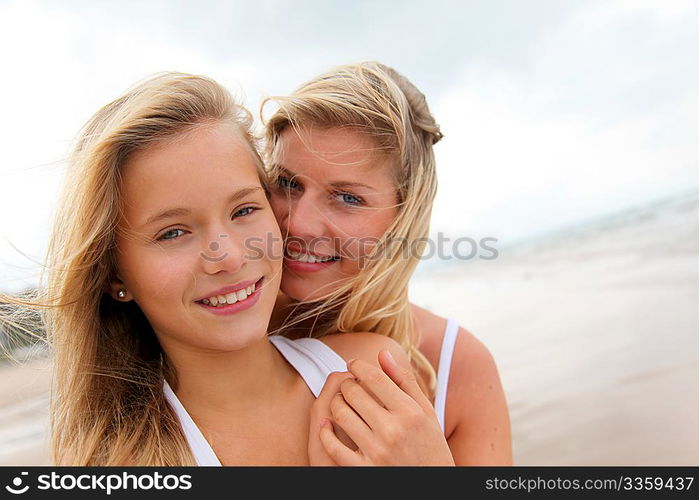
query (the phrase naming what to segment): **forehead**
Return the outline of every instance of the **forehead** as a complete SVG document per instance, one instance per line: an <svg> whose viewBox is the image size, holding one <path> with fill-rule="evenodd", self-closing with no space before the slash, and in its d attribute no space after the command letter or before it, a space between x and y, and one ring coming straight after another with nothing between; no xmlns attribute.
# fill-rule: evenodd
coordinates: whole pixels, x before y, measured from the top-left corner
<svg viewBox="0 0 699 500"><path fill-rule="evenodd" d="M390 159L379 151L378 147L370 137L355 130L344 128L293 127L289 125L281 132L275 153L275 163L297 174L322 179L342 177L360 177L366 180L380 181L390 179L392 172Z"/></svg>
<svg viewBox="0 0 699 500"><path fill-rule="evenodd" d="M239 186L260 185L257 170L249 149L234 126L229 124L213 124L199 127L138 152L129 157L123 168L123 201L127 218L146 218L149 212L159 209L163 206L204 205L221 197L226 197Z"/></svg>

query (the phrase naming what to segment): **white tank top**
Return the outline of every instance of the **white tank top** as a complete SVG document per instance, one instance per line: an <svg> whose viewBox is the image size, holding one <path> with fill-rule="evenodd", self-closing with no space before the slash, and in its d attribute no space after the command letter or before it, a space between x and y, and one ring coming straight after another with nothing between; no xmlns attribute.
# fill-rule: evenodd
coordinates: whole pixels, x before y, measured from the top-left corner
<svg viewBox="0 0 699 500"><path fill-rule="evenodd" d="M346 372L346 362L333 350L320 340L309 338L292 340L277 335L268 337L271 342L302 377L314 395L318 397L329 374L335 371ZM168 383L164 379L163 388L165 397L177 415L197 465L202 466L221 466L220 461L209 444ZM435 401L435 411L443 431L446 395L453 348L458 330L458 324L449 318L445 332L440 356Z"/></svg>

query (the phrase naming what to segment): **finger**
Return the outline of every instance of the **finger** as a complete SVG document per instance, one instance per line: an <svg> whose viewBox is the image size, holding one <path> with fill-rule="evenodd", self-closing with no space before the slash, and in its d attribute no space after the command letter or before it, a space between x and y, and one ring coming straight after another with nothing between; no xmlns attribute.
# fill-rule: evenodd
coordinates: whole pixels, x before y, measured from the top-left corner
<svg viewBox="0 0 699 500"><path fill-rule="evenodd" d="M383 370L393 382L425 409L433 410L432 404L420 387L414 374L411 369L405 368L399 365L388 349L382 349L378 355L378 360L380 365Z"/></svg>
<svg viewBox="0 0 699 500"><path fill-rule="evenodd" d="M316 401L322 404L319 406L327 406L336 393L340 392L340 386L345 380L354 378L353 374L349 372L333 372L328 375L319 395L316 399Z"/></svg>
<svg viewBox="0 0 699 500"><path fill-rule="evenodd" d="M348 372L333 372L328 376L324 385L320 393L312 405L310 416L309 456L316 457L321 457L326 455L321 443L317 439L317 430L323 418L332 419L332 413L329 406L332 399L340 390L340 384L345 380L354 376ZM349 447L353 449L358 447L347 434L341 429L337 429L337 437Z"/></svg>
<svg viewBox="0 0 699 500"><path fill-rule="evenodd" d="M361 457L342 443L334 433L332 423L327 419L323 419L320 426L319 439L325 451L332 460L338 465L362 465Z"/></svg>
<svg viewBox="0 0 699 500"><path fill-rule="evenodd" d="M351 361L348 365L349 370L359 379L360 383L368 388L390 412L398 411L406 406L417 404L412 397L407 394L380 368L360 359L356 359Z"/></svg>
<svg viewBox="0 0 699 500"><path fill-rule="evenodd" d="M332 400L330 406L332 415L332 419L349 437L361 449L367 450L373 444L374 440L373 433L367 424L352 408L345 400L342 394L338 393Z"/></svg>
<svg viewBox="0 0 699 500"><path fill-rule="evenodd" d="M330 466L337 465L331 457L327 453L319 438L318 429L323 418L319 418L313 415L313 409L309 425L308 445L307 447L309 464L313 466Z"/></svg>
<svg viewBox="0 0 699 500"><path fill-rule="evenodd" d="M346 379L340 385L341 393L347 403L361 418L372 430L377 429L387 421L391 416L387 410L377 402L375 398L371 395L358 383L353 379Z"/></svg>

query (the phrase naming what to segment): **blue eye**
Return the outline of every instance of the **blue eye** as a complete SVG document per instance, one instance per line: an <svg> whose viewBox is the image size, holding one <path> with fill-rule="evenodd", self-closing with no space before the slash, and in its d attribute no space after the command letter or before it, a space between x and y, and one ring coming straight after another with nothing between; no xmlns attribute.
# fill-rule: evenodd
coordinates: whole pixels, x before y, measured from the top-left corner
<svg viewBox="0 0 699 500"><path fill-rule="evenodd" d="M351 205L359 205L363 204L363 200L360 198L351 194L347 193L336 193L336 196L340 197L341 201L346 204Z"/></svg>
<svg viewBox="0 0 699 500"><path fill-rule="evenodd" d="M292 189L298 189L299 187L298 183L282 176L279 176L277 180L277 184L283 189L289 190Z"/></svg>
<svg viewBox="0 0 699 500"><path fill-rule="evenodd" d="M249 215L255 211L257 209L254 207L246 207L234 213L234 217L243 217Z"/></svg>
<svg viewBox="0 0 699 500"><path fill-rule="evenodd" d="M184 233L184 231L180 229L170 229L157 238L158 241L164 241L176 239L179 236L169 237L171 238L165 237L168 235L177 231Z"/></svg>

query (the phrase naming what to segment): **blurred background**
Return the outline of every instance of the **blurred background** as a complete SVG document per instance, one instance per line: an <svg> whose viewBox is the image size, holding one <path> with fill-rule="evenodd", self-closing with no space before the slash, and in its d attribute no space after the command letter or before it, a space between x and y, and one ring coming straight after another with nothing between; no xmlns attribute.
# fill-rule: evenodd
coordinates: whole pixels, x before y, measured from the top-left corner
<svg viewBox="0 0 699 500"><path fill-rule="evenodd" d="M515 465L699 464L699 240L699 64L699 3L692 1L467 1L463 2L193 1L0 1L0 48L3 75L0 84L4 115L0 123L0 291L15 293L36 287L67 153L80 127L99 108L139 80L164 69L209 75L233 90L256 116L263 97L288 94L300 83L336 65L370 59L396 67L424 92L446 138L436 146L440 188L431 231L460 245L444 247L452 259L433 257L421 263L411 285L411 300L441 315L454 317L486 344L496 359L510 408ZM18 347L14 352L21 364L0 360L0 464L47 464L47 409L51 361L38 350ZM488 237L497 255L467 246ZM13 332L3 332L0 339L5 345Z"/></svg>

